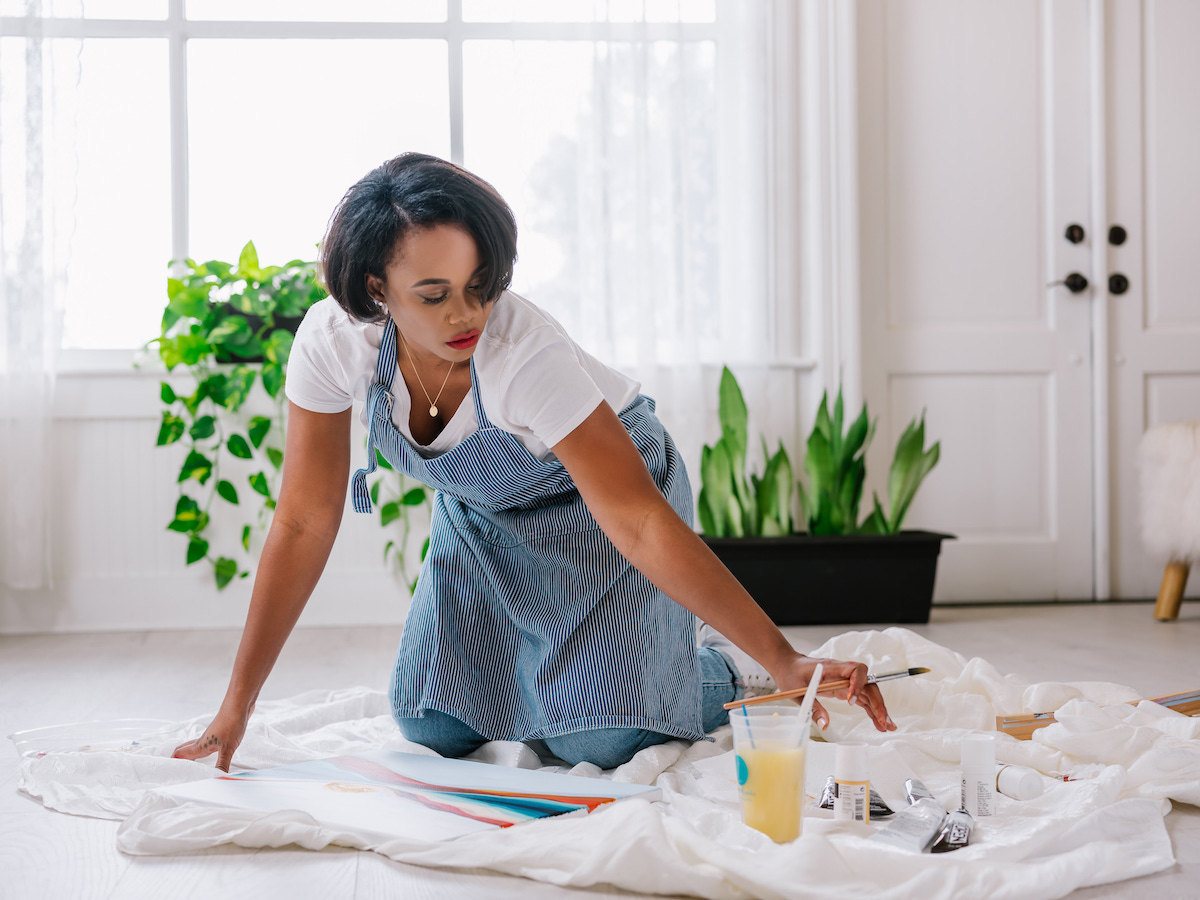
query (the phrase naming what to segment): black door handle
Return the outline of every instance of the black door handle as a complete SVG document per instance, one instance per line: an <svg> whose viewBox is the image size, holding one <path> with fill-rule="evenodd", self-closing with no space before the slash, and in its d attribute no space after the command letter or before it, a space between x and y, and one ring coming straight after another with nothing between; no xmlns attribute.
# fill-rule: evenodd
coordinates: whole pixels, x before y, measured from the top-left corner
<svg viewBox="0 0 1200 900"><path fill-rule="evenodd" d="M1130 285L1128 278L1119 272L1109 275L1108 284L1109 293L1116 295L1124 294L1129 289Z"/></svg>
<svg viewBox="0 0 1200 900"><path fill-rule="evenodd" d="M1086 290L1089 285L1088 279L1080 273L1076 272L1071 272L1062 280L1048 284L1047 287L1053 287L1061 285L1066 286L1069 291L1074 294L1078 294Z"/></svg>

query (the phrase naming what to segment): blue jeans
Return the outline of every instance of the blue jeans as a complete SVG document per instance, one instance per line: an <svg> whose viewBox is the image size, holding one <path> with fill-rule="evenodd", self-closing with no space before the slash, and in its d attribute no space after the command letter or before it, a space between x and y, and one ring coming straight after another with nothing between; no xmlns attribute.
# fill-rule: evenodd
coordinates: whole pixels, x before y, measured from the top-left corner
<svg viewBox="0 0 1200 900"><path fill-rule="evenodd" d="M605 770L626 763L641 749L675 739L674 736L645 729L629 728L605 728L570 733L544 739L543 743L554 756L572 765L586 760ZM400 730L408 740L427 746L446 757L460 757L475 750L488 740L457 718L435 710L425 710L423 717L398 719ZM722 705L736 699L735 674L733 667L722 653L709 647L700 647L697 651L702 683L702 726L705 732L711 732L728 721L728 713Z"/></svg>

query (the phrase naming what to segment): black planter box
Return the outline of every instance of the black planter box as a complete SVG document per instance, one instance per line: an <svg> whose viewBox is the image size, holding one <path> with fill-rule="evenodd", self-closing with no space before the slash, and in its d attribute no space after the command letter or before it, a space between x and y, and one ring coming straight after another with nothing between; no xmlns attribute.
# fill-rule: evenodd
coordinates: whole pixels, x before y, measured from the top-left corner
<svg viewBox="0 0 1200 900"><path fill-rule="evenodd" d="M927 623L929 619L938 557L942 540L955 536L923 531L906 531L890 535L814 536L804 534L770 538L702 538L777 625Z"/></svg>

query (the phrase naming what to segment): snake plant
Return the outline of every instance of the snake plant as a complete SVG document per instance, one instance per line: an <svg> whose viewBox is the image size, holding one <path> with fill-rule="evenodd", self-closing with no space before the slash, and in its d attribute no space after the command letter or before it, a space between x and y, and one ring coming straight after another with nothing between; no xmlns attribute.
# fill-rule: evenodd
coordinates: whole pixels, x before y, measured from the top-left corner
<svg viewBox="0 0 1200 900"><path fill-rule="evenodd" d="M701 528L704 534L714 537L746 537L787 535L792 529L791 507L793 472L789 458L781 442L778 450L772 455L763 439L763 456L766 462L762 477L746 471L746 455L748 443L748 414L743 395L732 372L725 366L720 382L718 411L722 434L713 446L703 445L701 460L701 486L698 505Z"/></svg>
<svg viewBox="0 0 1200 900"><path fill-rule="evenodd" d="M910 422L898 442L889 472L888 487L889 515L884 509L877 494L873 494L873 510L861 523L857 525L865 475L865 456L874 433L865 402L858 417L843 431L844 409L842 392L840 387L831 416L828 410L827 395L823 396L807 446L804 468L809 481L808 489L799 484L800 507L810 533L815 535L862 534L889 534L898 532L919 486L940 458L940 441L926 449L924 415Z"/></svg>
<svg viewBox="0 0 1200 900"><path fill-rule="evenodd" d="M888 478L888 514L876 493L871 513L859 524L859 512L865 479L865 457L875 431L865 403L857 417L847 425L841 388L830 411L827 394L823 395L806 447L803 467L808 484L793 480L792 466L782 442L772 455L763 440L764 471L761 476L746 472L748 414L744 397L729 367L723 369L719 390L719 413L721 436L714 445L702 447L699 516L702 532L709 537L769 537L793 533L791 506L793 486L798 490L801 523L812 535L883 534L897 533L921 483L940 459L940 442L926 449L924 415L910 422L897 444Z"/></svg>

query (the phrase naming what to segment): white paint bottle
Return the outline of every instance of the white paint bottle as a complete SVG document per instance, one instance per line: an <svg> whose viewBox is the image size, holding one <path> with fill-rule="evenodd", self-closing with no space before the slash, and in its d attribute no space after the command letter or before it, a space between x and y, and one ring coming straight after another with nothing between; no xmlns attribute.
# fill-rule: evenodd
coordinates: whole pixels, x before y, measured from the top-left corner
<svg viewBox="0 0 1200 900"><path fill-rule="evenodd" d="M861 743L838 743L836 748L834 780L835 784L834 819L861 822L870 822L870 788L867 746Z"/></svg>
<svg viewBox="0 0 1200 900"><path fill-rule="evenodd" d="M994 813L996 776L995 749L995 736L988 734L968 734L963 739L961 749L962 781L961 806L974 818L990 816Z"/></svg>

